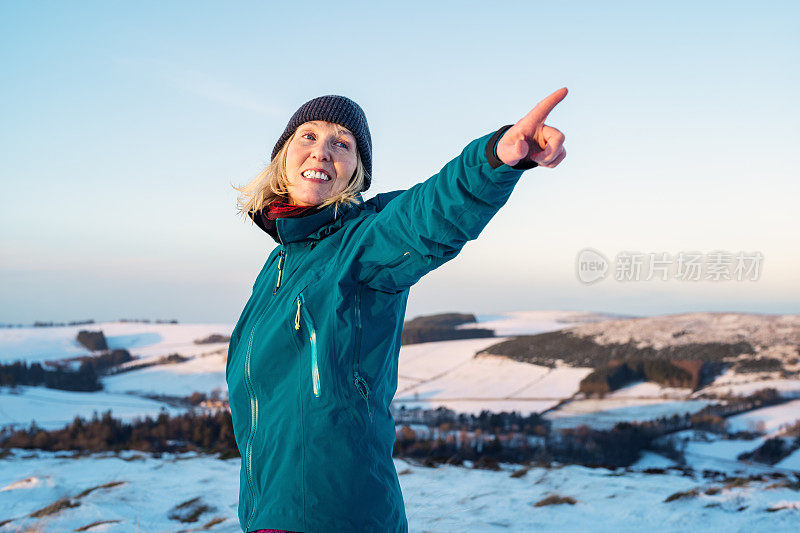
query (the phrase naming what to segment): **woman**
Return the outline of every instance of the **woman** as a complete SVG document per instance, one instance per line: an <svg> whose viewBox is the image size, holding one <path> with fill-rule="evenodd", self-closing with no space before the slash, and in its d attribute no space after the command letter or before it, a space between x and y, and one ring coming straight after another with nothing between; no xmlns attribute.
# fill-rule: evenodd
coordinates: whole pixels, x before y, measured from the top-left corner
<svg viewBox="0 0 800 533"><path fill-rule="evenodd" d="M507 199L524 170L539 165L555 168L565 157L563 133L543 124L547 115L568 93L565 87L545 98L522 120L476 139L432 177L408 190L380 194L365 203L361 195L371 184L372 148L366 117L357 103L340 96L323 96L304 103L292 117L275 146L269 167L241 190L240 208L278 243L256 279L252 293L231 336L226 373L236 441L242 457L240 481L239 520L245 533L270 528L308 533L341 531L380 532L408 530L402 495L392 458L395 426L389 407L397 386L397 361L409 288L424 275L457 255L466 242L475 238Z"/></svg>

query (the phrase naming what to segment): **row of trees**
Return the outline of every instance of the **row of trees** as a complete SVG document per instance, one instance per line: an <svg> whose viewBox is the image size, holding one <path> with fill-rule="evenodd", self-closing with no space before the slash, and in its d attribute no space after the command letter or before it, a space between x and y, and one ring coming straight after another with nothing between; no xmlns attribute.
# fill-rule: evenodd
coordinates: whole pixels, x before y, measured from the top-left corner
<svg viewBox="0 0 800 533"><path fill-rule="evenodd" d="M515 360L552 367L556 361L561 360L572 366L597 368L614 360L640 359L647 360L659 359L670 360L694 360L706 362L722 362L740 355L756 353L753 346L745 341L732 343L722 342L693 343L669 345L658 348L651 346L640 346L638 342L631 341L624 343L600 343L592 336L582 336L570 331L556 331L532 335L517 336L486 348L478 353L483 353L505 356Z"/></svg>
<svg viewBox="0 0 800 533"><path fill-rule="evenodd" d="M587 394L604 394L620 388L630 383L643 380L650 381L671 387L692 387L695 383L695 377L692 373L668 360L660 360L629 359L624 361L613 361L596 369L582 380L579 387L580 391Z"/></svg>
<svg viewBox="0 0 800 533"><path fill-rule="evenodd" d="M793 441L780 437L774 437L766 440L761 446L754 450L742 453L737 456L737 460L752 461L773 465L785 458L791 454L800 447L800 437L795 437Z"/></svg>
<svg viewBox="0 0 800 533"><path fill-rule="evenodd" d="M537 413L523 415L515 411L509 412L493 412L483 409L479 414L465 413L458 413L444 407L426 410L420 409L406 409L404 405L397 409L393 409L393 415L397 424L423 424L430 427L446 427L460 430L473 431L479 430L491 433L499 433L505 431L514 431L529 435L543 435L549 431L549 422Z"/></svg>
<svg viewBox="0 0 800 533"><path fill-rule="evenodd" d="M40 362L29 363L25 361L17 361L6 364L0 364L0 386L8 386L12 387L20 385L38 386L71 391L95 391L102 390L102 386L97 376L107 373L110 369L133 359L129 352L123 349L116 349L94 356L83 356L67 361L56 362L53 369L44 368ZM78 363L78 369L70 369L70 362Z"/></svg>
<svg viewBox="0 0 800 533"><path fill-rule="evenodd" d="M221 410L215 413L200 414L193 412L171 417L164 411L154 419L149 417L129 423L113 418L109 410L99 417L96 412L90 421L77 416L72 423L59 430L47 431L32 425L29 429L13 431L7 429L0 431L0 447L9 448L38 449L52 451L77 450L94 452L105 451L137 450L147 452L186 451L197 451L209 453L220 453L227 457L238 455L235 443L231 417L229 412Z"/></svg>
<svg viewBox="0 0 800 533"><path fill-rule="evenodd" d="M401 428L394 446L394 456L421 459L431 462L446 462L458 464L464 460L495 462L557 461L614 467L628 465L637 460L642 449L647 448L659 432L656 427L623 423L610 430L601 431L583 427L559 432L557 438L553 435L530 437L514 430L504 431L501 424L494 425L498 432L489 433L482 430L468 431L462 428L457 431L447 422L438 428L436 438L421 438L407 426ZM87 421L79 417L62 429L47 431L32 425L29 429L0 431L0 447L55 451L78 450L91 452L106 451L139 450L144 452L191 451L220 454L224 458L238 456L230 413L224 409L211 413L190 412L173 418L163 412L157 417L126 423L113 418L110 410Z"/></svg>
<svg viewBox="0 0 800 533"><path fill-rule="evenodd" d="M515 412L492 413L486 410L479 415L456 414L446 409L434 411L429 419L437 425L427 425L427 431L416 431L407 425L399 429L394 448L394 456L420 459L428 464L445 462L457 464L464 460L481 461L487 464L495 462L546 462L553 461L611 467L628 466L637 460L644 449L655 449L663 453L665 444L656 444L656 438L681 430L692 428L726 432L726 416L783 401L773 388L742 398L733 399L726 405L708 406L694 414L675 415L638 423L621 422L609 430L594 429L584 426L556 431L551 430L548 421L537 415L522 416ZM87 421L79 417L62 430L46 431L34 426L24 430L0 429L0 447L52 450L115 451L130 449L148 452L195 451L220 454L224 458L237 456L230 411L220 409L212 413L192 411L172 418L163 412L157 417L126 423L113 418L110 411ZM778 460L800 445L800 436L791 444L771 440L745 458L765 462ZM198 392L192 403L200 402L206 397Z"/></svg>
<svg viewBox="0 0 800 533"><path fill-rule="evenodd" d="M9 364L0 364L0 386L9 386L13 387L18 385L43 386L50 388L63 390L89 392L101 390L103 386L99 381L93 364L87 362L81 363L77 370L66 370L60 366L52 370L46 369L38 362L31 363L29 367L25 361L17 361Z"/></svg>
<svg viewBox="0 0 800 533"><path fill-rule="evenodd" d="M42 321L36 321L31 325L34 327L60 327L81 325L94 324L95 322L92 318L87 320L81 320L66 322L58 322L48 321L50 322ZM0 324L0 327L7 328L18 328L29 327L28 325L22 324Z"/></svg>
<svg viewBox="0 0 800 533"><path fill-rule="evenodd" d="M106 451L139 450L144 452L191 451L218 453L225 458L238 456L230 413L222 409L214 413L199 413L191 412L170 418L164 411L154 419L148 418L127 423L114 419L109 411L88 421L78 417L70 424L60 430L46 431L33 425L30 429L0 432L0 446L7 448L38 449L52 451L80 450L93 452ZM563 437L550 446L532 445L525 439L518 440L516 445L509 445L509 434L485 435L480 432L468 438L456 439L453 435L433 440L417 440L413 433L401 433L395 444L394 455L398 457L427 458L444 461L481 460L508 462L521 462L531 460L555 459L567 462L581 462L614 466L628 464L638 457L637 453L647 442L645 430L630 425L609 431L575 431L573 435Z"/></svg>
<svg viewBox="0 0 800 533"><path fill-rule="evenodd" d="M404 323L401 340L402 345L449 340L476 338L495 337L494 330L482 328L472 328L456 329L459 325L478 322L474 314L450 313L439 314L417 317Z"/></svg>
<svg viewBox="0 0 800 533"><path fill-rule="evenodd" d="M101 374L106 374L110 370L122 364L133 360L131 354L125 349L116 349L92 356L83 356L77 359L83 364L87 364L92 366L96 373Z"/></svg>
<svg viewBox="0 0 800 533"><path fill-rule="evenodd" d="M96 323L94 319L86 319L84 320L80 320L65 322L43 321L35 321L32 325L32 327L60 327L95 324ZM128 319L122 318L117 320L118 322L127 323L146 323L169 324L178 324L178 319L158 319L154 320L148 319ZM28 325L19 323L17 324L0 324L0 328L18 328L31 327Z"/></svg>

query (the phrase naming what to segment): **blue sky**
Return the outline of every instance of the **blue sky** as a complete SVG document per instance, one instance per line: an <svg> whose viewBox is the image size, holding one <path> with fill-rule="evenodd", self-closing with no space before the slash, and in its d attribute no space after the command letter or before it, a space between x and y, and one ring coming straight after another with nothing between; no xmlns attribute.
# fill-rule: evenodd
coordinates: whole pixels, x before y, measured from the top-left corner
<svg viewBox="0 0 800 533"><path fill-rule="evenodd" d="M0 322L138 317L235 323L273 242L256 227L236 216L233 185L245 184L263 168L291 113L306 100L322 94L345 94L365 108L373 136L374 180L366 196L407 187L432 175L473 139L521 118L544 96L565 85L571 92L547 120L566 134L567 159L557 168L526 171L508 203L476 241L469 243L455 260L427 276L410 292L409 315L452 310L481 313L534 309L579 309L643 315L692 311L800 312L799 192L800 95L800 8L793 2L664 3L416 2L395 3L309 2L273 6L263 2L6 2L0 4L0 65L4 80L0 87ZM762 273L757 281L603 281L587 287L575 276L576 255L588 246L612 259L618 252L761 251Z"/></svg>

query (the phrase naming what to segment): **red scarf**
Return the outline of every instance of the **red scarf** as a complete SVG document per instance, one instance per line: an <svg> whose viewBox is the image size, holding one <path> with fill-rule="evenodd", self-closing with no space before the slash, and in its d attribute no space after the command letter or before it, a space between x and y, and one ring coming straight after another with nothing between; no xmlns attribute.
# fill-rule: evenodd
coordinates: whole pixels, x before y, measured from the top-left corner
<svg viewBox="0 0 800 533"><path fill-rule="evenodd" d="M317 206L304 206L283 202L279 200L273 200L267 207L266 217L270 220L275 220L279 218L294 217L298 217L303 216L317 209Z"/></svg>
<svg viewBox="0 0 800 533"><path fill-rule="evenodd" d="M280 200L274 200L263 209L254 215L250 214L255 223L272 237L276 242L280 242L278 236L276 222L277 218L290 218L301 217L318 212L320 206L302 206L284 202Z"/></svg>

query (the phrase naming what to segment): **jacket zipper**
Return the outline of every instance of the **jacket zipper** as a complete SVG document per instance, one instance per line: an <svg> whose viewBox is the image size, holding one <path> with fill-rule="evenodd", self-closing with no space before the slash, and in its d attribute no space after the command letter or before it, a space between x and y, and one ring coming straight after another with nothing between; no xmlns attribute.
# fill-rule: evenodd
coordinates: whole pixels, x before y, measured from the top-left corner
<svg viewBox="0 0 800 533"><path fill-rule="evenodd" d="M356 337L355 342L354 368L353 369L354 384L359 393L365 401L370 422L372 422L372 415L369 401L370 389L368 383L359 372L360 359L361 331L362 327L361 322L361 285L357 285L355 293Z"/></svg>
<svg viewBox="0 0 800 533"><path fill-rule="evenodd" d="M251 496L252 507L247 522L248 529L256 510L257 504L257 498L253 480L252 465L252 449L254 437L256 433L258 421L258 401L253 388L251 373L251 357L254 334L255 330L266 314L264 312L251 330L248 345L245 361L245 383L248 393L250 401L250 431L248 435L244 457L248 486Z"/></svg>
<svg viewBox="0 0 800 533"><path fill-rule="evenodd" d="M321 392L318 362L318 356L316 332L313 323L305 305L302 292L298 296L296 301L297 305L297 309L295 317L295 330L300 330L300 321L301 313L308 332L311 346L312 386L314 396L318 398Z"/></svg>
<svg viewBox="0 0 800 533"><path fill-rule="evenodd" d="M386 264L386 268L392 268L398 265L402 262L410 255L410 251L406 251L399 257L391 262L387 265Z"/></svg>
<svg viewBox="0 0 800 533"><path fill-rule="evenodd" d="M282 278L283 266L286 254L285 246L280 250L280 255L278 263L278 272L276 284L272 294L274 296L279 288L281 283Z"/></svg>

